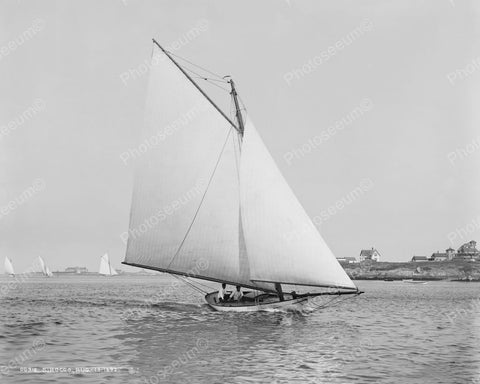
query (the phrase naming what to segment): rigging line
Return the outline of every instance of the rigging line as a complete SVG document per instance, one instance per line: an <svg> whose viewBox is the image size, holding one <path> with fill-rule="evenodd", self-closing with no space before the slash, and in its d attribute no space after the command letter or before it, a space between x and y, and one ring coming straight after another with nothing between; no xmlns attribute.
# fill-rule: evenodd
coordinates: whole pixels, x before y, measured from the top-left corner
<svg viewBox="0 0 480 384"><path fill-rule="evenodd" d="M173 53L169 51L170 54L196 67L205 71L206 72L211 74L226 82L223 78L223 77L211 71L196 64L184 58Z"/></svg>
<svg viewBox="0 0 480 384"><path fill-rule="evenodd" d="M239 109L243 110L247 111L245 104L242 99L238 90L238 86L236 86L237 95L238 101L239 99L241 106L244 107Z"/></svg>
<svg viewBox="0 0 480 384"><path fill-rule="evenodd" d="M193 281L190 279L193 279L187 276L178 276L183 279L184 279L187 284L188 282L193 285L195 285ZM195 282L198 286L202 286L208 288L206 289L211 290L212 288L212 287L205 284L203 284L199 281L195 281ZM209 291L202 291L206 293Z"/></svg>
<svg viewBox="0 0 480 384"><path fill-rule="evenodd" d="M195 72L191 70L186 68L188 70L198 76L196 78L202 79L208 81L221 82L221 81L208 77L202 76L202 75ZM223 81L222 83L224 83Z"/></svg>
<svg viewBox="0 0 480 384"><path fill-rule="evenodd" d="M209 82L210 84L219 88L228 93L230 92L229 90L217 84L213 83L210 83L210 81L207 80L207 82Z"/></svg>
<svg viewBox="0 0 480 384"><path fill-rule="evenodd" d="M321 305L317 306L314 307L314 310L322 309L328 306L330 308L340 304L344 301L352 298L356 296L357 295L353 295L350 297L340 297L340 296L332 298L331 300ZM332 303L334 304L329 304Z"/></svg>
<svg viewBox="0 0 480 384"><path fill-rule="evenodd" d="M231 92L228 89L224 88L221 86L217 84L209 82L211 81L207 79L202 77L194 77L206 81L212 85L217 87L221 89L227 93Z"/></svg>
<svg viewBox="0 0 480 384"><path fill-rule="evenodd" d="M335 302L329 306L330 308L338 305L342 303L342 302L352 298L356 296L351 296L353 297L347 297L340 299L339 299Z"/></svg>
<svg viewBox="0 0 480 384"><path fill-rule="evenodd" d="M212 288L212 287L202 283L200 281L196 281L196 285L197 284L204 287L208 288L210 291ZM187 278L188 280L188 277Z"/></svg>
<svg viewBox="0 0 480 384"><path fill-rule="evenodd" d="M322 304L316 305L313 306L312 311L313 311L325 308L326 307L331 303L339 298L335 297Z"/></svg>
<svg viewBox="0 0 480 384"><path fill-rule="evenodd" d="M187 279L189 278L183 278L184 282L190 286L194 289L201 293L205 294L208 292L197 286L192 282Z"/></svg>
<svg viewBox="0 0 480 384"><path fill-rule="evenodd" d="M196 78L207 81L208 82L212 85L216 86L221 89L228 93L230 93L230 90L212 82L213 81L225 83L227 83L226 81L222 81L214 79L209 78L204 76L185 66L181 67L185 70L190 72L197 76Z"/></svg>
<svg viewBox="0 0 480 384"><path fill-rule="evenodd" d="M195 290L202 293L207 293L207 291L201 290L203 289L197 287L192 283L185 278L181 278L180 276L177 276L173 274L170 275L181 281Z"/></svg>
<svg viewBox="0 0 480 384"><path fill-rule="evenodd" d="M237 92L237 95L241 103L243 108L240 109L246 111L244 112L248 114L247 109L244 102L243 101L240 95L239 96Z"/></svg>
<svg viewBox="0 0 480 384"><path fill-rule="evenodd" d="M185 235L176 252L168 264L167 269L168 269L174 260L180 252L185 242L194 223L207 193L216 171L219 164L224 151L227 144L233 128L229 128L227 136L217 160L214 168L207 185L205 191L202 196L201 200L199 204L192 220L187 230Z"/></svg>
<svg viewBox="0 0 480 384"><path fill-rule="evenodd" d="M188 277L178 276L171 274L173 276L179 280L190 286L192 288L202 293L206 293L209 291L206 291L198 287L192 282L189 279L188 281ZM209 287L208 287L209 289L211 288Z"/></svg>
<svg viewBox="0 0 480 384"><path fill-rule="evenodd" d="M212 79L201 74L192 69L187 66L183 65L182 67L183 69L188 71L196 75L200 78L205 80L210 79L213 81L221 82L225 83L229 83L228 82L215 79Z"/></svg>
<svg viewBox="0 0 480 384"><path fill-rule="evenodd" d="M208 77L204 77L205 80L217 82L222 83L228 84L228 82L220 80L215 79Z"/></svg>

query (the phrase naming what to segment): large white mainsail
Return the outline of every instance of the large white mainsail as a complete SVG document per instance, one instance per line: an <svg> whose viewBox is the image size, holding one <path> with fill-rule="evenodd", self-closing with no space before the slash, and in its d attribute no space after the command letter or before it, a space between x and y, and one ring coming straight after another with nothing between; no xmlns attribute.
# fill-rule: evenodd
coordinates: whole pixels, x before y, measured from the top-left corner
<svg viewBox="0 0 480 384"><path fill-rule="evenodd" d="M125 264L265 290L275 290L274 283L357 289L336 260L279 172L252 124L248 121L242 145L241 135L171 59L154 46L142 140L146 149L137 160Z"/></svg>
<svg viewBox="0 0 480 384"><path fill-rule="evenodd" d="M245 128L242 150L240 173L240 194L244 236L251 269L251 280L314 286L334 287L352 289L356 287L340 265L322 238L276 166L274 161L252 123L248 118Z"/></svg>
<svg viewBox="0 0 480 384"><path fill-rule="evenodd" d="M11 260L7 257L5 257L4 265L5 273L5 274L10 275L15 275L13 265Z"/></svg>
<svg viewBox="0 0 480 384"><path fill-rule="evenodd" d="M155 136L158 140L157 144L144 153L137 161L126 258L124 263L154 269L249 286L257 286L245 276L240 277L239 254L239 189L238 170L239 142L238 133L230 124L168 58L155 46L154 63L150 70L150 80L147 97L146 116L143 134L144 141Z"/></svg>

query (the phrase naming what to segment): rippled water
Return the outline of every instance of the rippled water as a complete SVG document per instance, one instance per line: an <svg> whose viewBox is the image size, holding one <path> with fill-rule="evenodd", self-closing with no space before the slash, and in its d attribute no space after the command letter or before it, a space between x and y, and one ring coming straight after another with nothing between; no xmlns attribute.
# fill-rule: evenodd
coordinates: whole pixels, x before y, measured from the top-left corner
<svg viewBox="0 0 480 384"><path fill-rule="evenodd" d="M480 283L431 282L426 285L411 285L399 282L356 282L366 294L337 306L302 315L285 313L224 314L210 311L202 302L202 296L169 276L120 276L112 278L89 276L73 276L48 279L38 277L15 283L6 277L0 278L0 348L0 383L62 383L73 374L76 382L149 383L169 382L180 383L281 383L285 382L318 383L480 383ZM72 373L32 373L33 368L41 369L70 368ZM86 368L114 368L117 372L85 372Z"/></svg>

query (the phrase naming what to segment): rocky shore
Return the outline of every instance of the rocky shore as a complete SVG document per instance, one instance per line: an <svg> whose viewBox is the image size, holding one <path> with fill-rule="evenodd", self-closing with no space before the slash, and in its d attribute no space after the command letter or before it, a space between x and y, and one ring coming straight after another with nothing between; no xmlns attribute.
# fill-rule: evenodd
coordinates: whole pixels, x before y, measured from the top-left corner
<svg viewBox="0 0 480 384"><path fill-rule="evenodd" d="M459 261L427 262L373 262L369 261L360 263L342 263L343 267L351 279L360 280L380 280L389 279L398 280L407 279L430 280L449 280L472 281L480 281L480 262Z"/></svg>

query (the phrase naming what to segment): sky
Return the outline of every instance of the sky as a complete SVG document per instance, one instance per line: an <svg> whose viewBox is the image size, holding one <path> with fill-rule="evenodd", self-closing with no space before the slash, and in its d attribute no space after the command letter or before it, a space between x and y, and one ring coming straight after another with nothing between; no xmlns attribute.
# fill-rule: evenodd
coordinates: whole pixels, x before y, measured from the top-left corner
<svg viewBox="0 0 480 384"><path fill-rule="evenodd" d="M128 229L134 162L123 162L120 155L137 144L143 119L152 38L174 49L176 54L222 75L232 75L248 113L288 182L336 256L358 256L362 248L377 247L384 261L403 261L475 239L480 241L480 185L478 175L480 163L480 113L477 105L480 89L480 3L456 0L394 1L245 0L241 2L213 0L142 1L138 0L84 1L50 1L0 0L0 256L10 256L17 271L27 270L37 256L42 256L53 271L79 265L97 271L101 256L108 251L113 265L118 268L125 255L125 245L119 236ZM338 129L338 121L349 121Z"/></svg>

